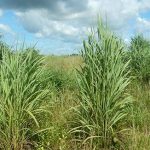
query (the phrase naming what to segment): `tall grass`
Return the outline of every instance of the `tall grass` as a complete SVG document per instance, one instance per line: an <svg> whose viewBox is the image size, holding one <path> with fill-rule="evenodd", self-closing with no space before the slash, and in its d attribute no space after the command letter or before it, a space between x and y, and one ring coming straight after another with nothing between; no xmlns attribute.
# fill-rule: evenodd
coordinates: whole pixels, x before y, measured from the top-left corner
<svg viewBox="0 0 150 150"><path fill-rule="evenodd" d="M131 39L131 41L129 53L128 57L130 57L131 61L130 65L132 70L133 75L142 83L146 84L150 84L150 66L149 68L150 64L150 42L141 35L138 35Z"/></svg>
<svg viewBox="0 0 150 150"><path fill-rule="evenodd" d="M116 145L121 143L121 139L118 138L122 130L124 130L123 124L126 122L126 118L128 114L128 108L131 102L130 97L126 93L126 89L130 81L130 77L128 75L129 71L127 69L129 62L125 63L123 62L124 52L124 46L121 40L120 40L115 36L112 33L105 25L98 21L98 25L96 34L93 32L88 38L88 42L84 41L83 44L82 56L83 58L84 64L80 72L79 70L77 78L80 90L79 98L80 100L80 106L76 109L77 113L76 127L73 131L82 139L85 139L83 143L89 143L89 147L92 149L98 149L102 148L106 149L111 148ZM79 135L76 133L79 132Z"/></svg>
<svg viewBox="0 0 150 150"><path fill-rule="evenodd" d="M42 59L32 56L35 54L31 49L28 53L20 52L15 52L6 51L3 48L2 59L0 66L0 122L0 148L5 150L22 150L28 145L32 145L32 137L36 132L39 128L39 121L37 117L39 113L43 112L41 105L42 102L48 95L49 90L42 86L41 78L43 71L41 64L42 63Z"/></svg>
<svg viewBox="0 0 150 150"><path fill-rule="evenodd" d="M131 93L133 96L135 101L134 102L132 114L131 116L132 126L130 127L131 131L131 137L129 137L128 141L129 149L135 150L144 149L149 149L150 143L150 137L149 132L150 128L150 110L149 112L150 104L150 67L150 41L142 36L143 35L137 35L131 39L130 48L127 56L131 59L130 64L131 74L135 77L130 86Z"/></svg>
<svg viewBox="0 0 150 150"><path fill-rule="evenodd" d="M124 149L135 150L150 149L150 86L149 82L150 68L150 41L141 36L136 36L131 39L129 50L125 50L124 43L118 38L102 23L98 21L98 26L96 32L92 31L87 40L83 42L83 48L80 56L46 56L46 59L33 48L29 48L23 51L11 51L9 46L0 41L0 150L31 150L29 149L46 150L50 149L57 150L93 150ZM74 69L77 68L77 77ZM130 78L131 75L136 78Z"/></svg>

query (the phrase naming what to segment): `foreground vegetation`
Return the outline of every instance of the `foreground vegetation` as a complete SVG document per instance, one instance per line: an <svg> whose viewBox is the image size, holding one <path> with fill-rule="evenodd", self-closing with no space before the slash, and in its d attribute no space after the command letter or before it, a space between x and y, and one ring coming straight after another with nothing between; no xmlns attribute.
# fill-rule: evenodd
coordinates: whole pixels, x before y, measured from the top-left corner
<svg viewBox="0 0 150 150"><path fill-rule="evenodd" d="M101 22L98 22L97 30L91 33L86 41L83 42L83 48L80 55L76 56L42 56L33 48L23 48L15 51L1 41L0 46L0 91L1 95L0 106L0 149L5 150L85 150L106 150L110 149L123 150L150 150L150 58L150 41L146 39L141 35L136 36L131 39L131 43L127 46Z"/></svg>

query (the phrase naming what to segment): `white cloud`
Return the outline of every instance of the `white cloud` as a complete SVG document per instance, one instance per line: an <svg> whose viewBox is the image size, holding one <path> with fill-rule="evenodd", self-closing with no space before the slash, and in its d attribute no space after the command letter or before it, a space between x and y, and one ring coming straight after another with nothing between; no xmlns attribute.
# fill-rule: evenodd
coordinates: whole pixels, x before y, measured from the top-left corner
<svg viewBox="0 0 150 150"><path fill-rule="evenodd" d="M138 23L139 23L147 27L150 27L150 21L147 20L143 18L139 17L137 19Z"/></svg>
<svg viewBox="0 0 150 150"><path fill-rule="evenodd" d="M117 31L122 31L122 28L125 28L129 26L128 20L138 17L140 12L146 10L150 7L150 3L149 5L148 0L138 1L140 0L104 0L88 0L86 4L85 3L86 8L85 8L81 11L75 10L71 12L71 9L66 9L66 3L60 2L59 3L58 8L59 8L57 13L56 11L56 7L54 12L51 11L46 8L32 9L28 9L24 11L20 11L16 12L16 14L20 20L25 29L30 32L35 33L36 36L41 37L47 37L53 35L69 36L73 36L81 34L84 31L85 27L90 27L90 26L95 24L97 15L99 12L103 19L107 17L108 21L112 28L113 28ZM62 13L61 17L59 14L62 12ZM76 5L80 5L77 2Z"/></svg>
<svg viewBox="0 0 150 150"><path fill-rule="evenodd" d="M35 37L42 38L55 38L59 39L67 41L66 42L70 41L75 42L82 38L89 27L96 25L97 15L100 14L104 20L107 18L108 23L112 29L118 33L125 38L129 37L123 36L128 34L129 30L132 28L143 31L142 28L148 29L150 23L146 20L140 20L140 13L150 10L150 0L85 0L76 0L75 4L73 0L66 0L64 1L58 0L54 1L49 1L50 3L52 5L48 5L49 3L44 3L41 5L35 4L39 7L34 7L33 3L29 8L25 8L29 5L22 6L23 9L19 9L14 8L15 13L25 30L35 35ZM136 20L134 24L128 23L132 20ZM20 4L13 6L18 6L22 4ZM80 1L81 3L83 5L80 5ZM15 2L18 3L18 1Z"/></svg>
<svg viewBox="0 0 150 150"><path fill-rule="evenodd" d="M62 20L60 20L52 19L49 15L47 10L29 10L24 13L22 12L16 12L16 14L19 18L21 22L25 29L29 31L30 32L34 33L36 36L37 37L48 37L53 35L54 36L58 35L67 36L74 36L78 35L79 31L79 29L68 23Z"/></svg>
<svg viewBox="0 0 150 150"><path fill-rule="evenodd" d="M52 35L53 33L53 35L58 34L56 35L60 34L59 35L61 34L67 36L76 36L78 32L78 29L70 25L66 24L62 22L56 21L48 21L44 23L47 23L43 25L42 24L40 29L36 34L36 35L40 35L40 37L48 37Z"/></svg>
<svg viewBox="0 0 150 150"><path fill-rule="evenodd" d="M145 18L138 17L137 20L137 24L136 28L137 32L144 33L148 33L149 35L150 31L150 20L146 20Z"/></svg>
<svg viewBox="0 0 150 150"><path fill-rule="evenodd" d="M140 6L140 10L145 11L150 10L150 1L148 0L142 0L139 2L140 4L139 8Z"/></svg>
<svg viewBox="0 0 150 150"><path fill-rule="evenodd" d="M14 34L14 33L11 28L7 25L3 24L0 23L0 32L1 34L6 33Z"/></svg>
<svg viewBox="0 0 150 150"><path fill-rule="evenodd" d="M0 25L0 30L8 32L9 30L10 32L10 29L7 25L1 24Z"/></svg>
<svg viewBox="0 0 150 150"><path fill-rule="evenodd" d="M107 18L109 23L115 28L121 28L122 26L126 26L128 24L128 20L138 16L140 8L140 4L138 0L105 0L89 0L88 6L89 8L89 15L90 13L93 17L94 16L98 13L105 19Z"/></svg>

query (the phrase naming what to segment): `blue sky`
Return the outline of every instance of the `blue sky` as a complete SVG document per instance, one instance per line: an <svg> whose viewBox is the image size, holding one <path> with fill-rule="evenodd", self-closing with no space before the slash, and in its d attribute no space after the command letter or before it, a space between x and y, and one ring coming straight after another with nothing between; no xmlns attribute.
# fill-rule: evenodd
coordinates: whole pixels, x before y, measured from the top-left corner
<svg viewBox="0 0 150 150"><path fill-rule="evenodd" d="M41 53L46 54L56 54L56 55L77 53L81 49L82 45L82 40L85 39L91 27L96 27L97 16L99 13L103 19L107 18L110 28L126 42L129 42L131 37L138 33L141 33L148 38L150 38L150 0L98 0L54 0L56 1L48 0L12 0L0 0L0 34L3 35L2 39L12 46L16 46L17 42L20 46L24 41L28 45L35 45L39 49Z"/></svg>

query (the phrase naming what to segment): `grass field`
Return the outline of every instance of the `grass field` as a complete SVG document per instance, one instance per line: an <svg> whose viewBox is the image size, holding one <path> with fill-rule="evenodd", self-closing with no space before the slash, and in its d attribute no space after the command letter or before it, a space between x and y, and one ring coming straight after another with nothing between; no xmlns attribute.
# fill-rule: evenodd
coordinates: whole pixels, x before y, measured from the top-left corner
<svg viewBox="0 0 150 150"><path fill-rule="evenodd" d="M128 47L118 38L104 25L99 22L96 34L92 32L87 41L83 41L83 47L79 56L42 56L33 48L21 50L13 51L2 42L0 46L1 53L0 74L0 91L1 95L0 106L0 150L150 150L150 58L150 41L141 36L135 36Z"/></svg>

